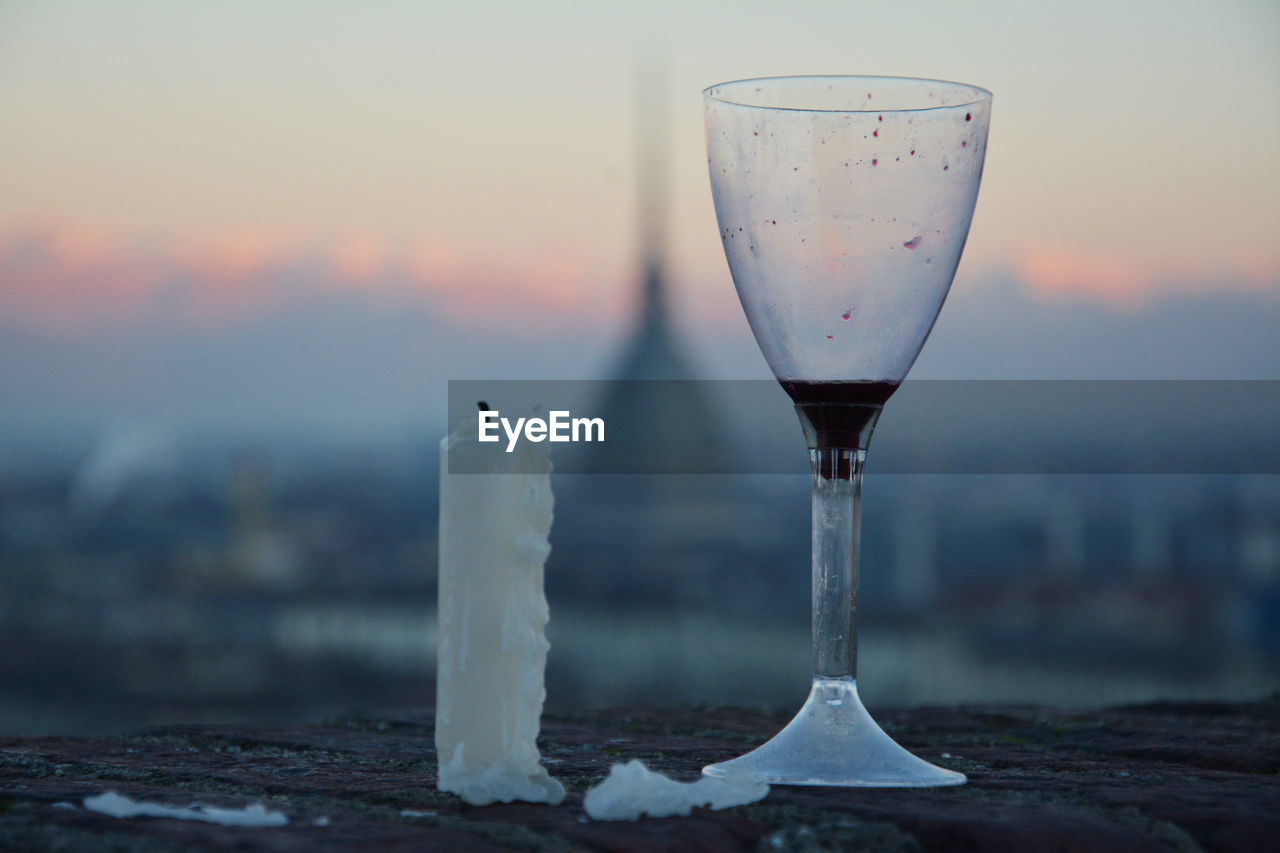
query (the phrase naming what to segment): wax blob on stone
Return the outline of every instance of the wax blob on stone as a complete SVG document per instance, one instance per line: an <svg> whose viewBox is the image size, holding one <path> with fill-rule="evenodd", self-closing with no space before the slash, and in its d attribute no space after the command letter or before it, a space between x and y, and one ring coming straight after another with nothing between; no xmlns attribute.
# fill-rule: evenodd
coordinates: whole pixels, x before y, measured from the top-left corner
<svg viewBox="0 0 1280 853"><path fill-rule="evenodd" d="M542 583L553 511L548 443L520 442L511 453L492 453L494 445L479 444L477 418L469 417L442 441L439 540L437 702L435 738L439 763L438 788L477 806L517 800L557 804L565 798L564 787L543 768L536 742L545 695L544 672L549 645L544 632L550 617Z"/></svg>
<svg viewBox="0 0 1280 853"><path fill-rule="evenodd" d="M195 803L187 807L171 806L153 802L137 801L113 791L108 791L102 794L87 797L82 801L85 809L119 818L150 817L197 821L228 826L251 827L274 827L288 825L288 819L282 812L269 810L261 803L255 803L240 809L223 808Z"/></svg>
<svg viewBox="0 0 1280 853"><path fill-rule="evenodd" d="M769 786L755 777L750 771L731 772L720 778L705 777L695 782L683 783L648 769L641 760L633 760L625 764L615 764L604 782L590 789L584 797L584 807L588 816L595 820L638 820L643 814L651 817L688 816L694 807L707 807L718 810L760 801L769 793Z"/></svg>

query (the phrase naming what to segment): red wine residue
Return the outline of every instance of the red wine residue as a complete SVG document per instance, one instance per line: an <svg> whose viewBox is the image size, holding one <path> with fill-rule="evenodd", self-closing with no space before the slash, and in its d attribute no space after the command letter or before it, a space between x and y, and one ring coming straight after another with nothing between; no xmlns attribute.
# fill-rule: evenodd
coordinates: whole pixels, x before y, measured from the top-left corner
<svg viewBox="0 0 1280 853"><path fill-rule="evenodd" d="M902 244L904 248L915 250L920 244L922 236L918 235L907 241Z"/></svg>
<svg viewBox="0 0 1280 853"><path fill-rule="evenodd" d="M833 340L833 336L831 335L826 335L826 338L828 341Z"/></svg>
<svg viewBox="0 0 1280 853"><path fill-rule="evenodd" d="M850 308L849 310L845 312L840 316L843 321L848 321L851 319L854 309Z"/></svg>
<svg viewBox="0 0 1280 853"><path fill-rule="evenodd" d="M971 120L971 114L967 112L965 118L966 122L967 122Z"/></svg>
<svg viewBox="0 0 1280 853"><path fill-rule="evenodd" d="M874 131L873 132L873 137L879 138L878 137L878 129Z"/></svg>
<svg viewBox="0 0 1280 853"><path fill-rule="evenodd" d="M874 159L873 157L872 161L872 165L874 166L878 165L878 159Z"/></svg>
<svg viewBox="0 0 1280 853"><path fill-rule="evenodd" d="M846 404L883 405L897 389L899 383L883 381L822 381L780 380L780 384L796 404Z"/></svg>

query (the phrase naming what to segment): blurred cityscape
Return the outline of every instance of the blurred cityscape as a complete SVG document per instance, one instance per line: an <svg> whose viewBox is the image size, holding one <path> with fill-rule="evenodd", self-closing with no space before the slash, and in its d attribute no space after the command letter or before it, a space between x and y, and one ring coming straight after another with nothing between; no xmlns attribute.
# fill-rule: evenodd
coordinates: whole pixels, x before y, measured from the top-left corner
<svg viewBox="0 0 1280 853"><path fill-rule="evenodd" d="M0 732L93 732L180 721L308 720L362 708L431 705L434 692L436 528L439 483L438 434L346 442L293 432L254 439L187 435L119 421L88 441L9 441L0 476L0 660ZM871 475L864 490L860 686L870 706L1009 700L1084 705L1167 698L1259 696L1280 689L1280 477L1273 475ZM581 474L553 476L557 515L546 578L551 610L548 707L714 703L795 707L805 695L809 673L809 478L790 475L659 476ZM639 405L633 393L606 395L604 417L652 440L645 452L679 460L733 452L744 426L768 414L788 418L780 391L777 411L723 412L690 397L677 408ZM694 374L666 315L662 263L655 253L643 268L639 321L611 373L624 382ZM800 428L793 424L785 447L803 458Z"/></svg>
<svg viewBox="0 0 1280 853"><path fill-rule="evenodd" d="M437 450L435 440L378 449L155 447L143 436L119 430L82 458L8 471L0 483L0 637L0 731L97 731L184 720L310 719L359 707L430 705L433 695L434 593ZM882 705L1013 700L1090 704L1168 697L1252 696L1280 689L1280 489L1272 476L883 476L868 477L864 509L861 679L870 702ZM552 613L548 703L551 707L716 702L788 707L802 698L808 673L808 478L780 475L749 477L555 477L558 516L547 580Z"/></svg>

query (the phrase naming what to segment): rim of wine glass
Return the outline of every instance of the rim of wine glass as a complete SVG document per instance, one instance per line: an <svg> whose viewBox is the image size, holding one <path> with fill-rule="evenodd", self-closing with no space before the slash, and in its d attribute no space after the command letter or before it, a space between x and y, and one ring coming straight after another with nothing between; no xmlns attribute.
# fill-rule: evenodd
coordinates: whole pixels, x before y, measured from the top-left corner
<svg viewBox="0 0 1280 853"><path fill-rule="evenodd" d="M703 96L707 99L735 107L768 111L779 111L813 113L853 114L872 113L920 113L961 108L991 101L994 95L983 87L951 80L891 75L850 75L844 74L806 75L781 75L736 79L713 84L702 91ZM782 80L895 81L917 83L930 83L967 90L974 94L974 98L960 103L912 108L885 108L881 106L862 108L823 108L772 106L745 103L713 94L712 90L722 87L743 84L770 82Z"/></svg>

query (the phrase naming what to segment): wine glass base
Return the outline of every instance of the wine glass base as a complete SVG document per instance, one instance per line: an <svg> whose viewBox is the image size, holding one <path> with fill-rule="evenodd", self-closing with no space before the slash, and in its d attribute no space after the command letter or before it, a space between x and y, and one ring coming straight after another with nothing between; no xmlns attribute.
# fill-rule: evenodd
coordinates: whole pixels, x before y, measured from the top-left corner
<svg viewBox="0 0 1280 853"><path fill-rule="evenodd" d="M827 679L817 677L804 706L792 721L769 741L743 756L704 767L703 774L713 777L722 777L731 772L749 771L768 784L860 787L928 787L960 785L967 781L964 774L938 767L915 756L893 741L875 722L862 704L853 678Z"/></svg>

